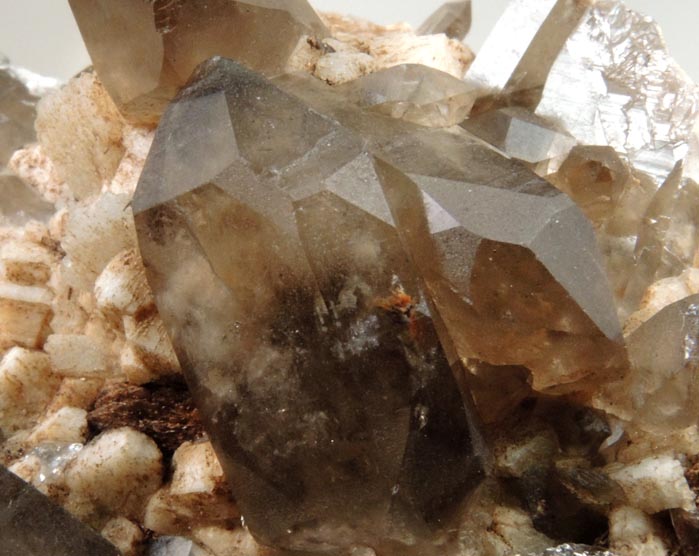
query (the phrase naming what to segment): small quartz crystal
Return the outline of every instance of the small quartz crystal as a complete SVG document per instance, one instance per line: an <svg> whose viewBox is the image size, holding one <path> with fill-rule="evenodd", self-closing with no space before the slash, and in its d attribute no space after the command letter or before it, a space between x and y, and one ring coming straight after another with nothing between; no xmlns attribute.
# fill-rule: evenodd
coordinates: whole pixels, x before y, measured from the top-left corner
<svg viewBox="0 0 699 556"><path fill-rule="evenodd" d="M471 0L459 0L445 3L425 20L418 30L418 34L434 34L443 33L451 38L462 40L466 37L471 27L472 19L472 4Z"/></svg>
<svg viewBox="0 0 699 556"><path fill-rule="evenodd" d="M129 120L142 123L155 123L169 101L186 81L199 63L214 55L228 56L266 74L280 73L299 43L309 38L323 38L328 32L306 0L209 0L205 2L189 2L185 0L70 0L70 4L81 31L96 70L117 105Z"/></svg>

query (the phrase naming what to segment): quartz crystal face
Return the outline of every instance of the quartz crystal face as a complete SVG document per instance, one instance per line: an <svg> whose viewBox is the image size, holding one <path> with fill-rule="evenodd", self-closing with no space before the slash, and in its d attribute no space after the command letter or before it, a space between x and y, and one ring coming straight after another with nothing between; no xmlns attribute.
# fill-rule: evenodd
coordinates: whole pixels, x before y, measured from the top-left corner
<svg viewBox="0 0 699 556"><path fill-rule="evenodd" d="M401 241L382 183L391 168L368 151L365 140L234 62L219 58L205 63L163 116L134 200L140 247L159 308L248 527L265 543L286 549L326 551L363 544L399 554L433 554L452 511L480 480L481 467L476 426L438 339L417 272Z"/></svg>
<svg viewBox="0 0 699 556"><path fill-rule="evenodd" d="M91 529L72 516L32 486L28 484L0 465L0 554L10 556L20 555L25 556L117 556L119 551Z"/></svg>
<svg viewBox="0 0 699 556"><path fill-rule="evenodd" d="M138 123L156 123L167 103L185 83L198 64L215 55L227 56L265 74L275 74L283 71L288 59L299 43L309 37L323 38L327 32L318 16L305 0L209 0L205 2L192 2L183 0L70 0L70 4L92 59L93 64L113 99L127 118Z"/></svg>
<svg viewBox="0 0 699 556"><path fill-rule="evenodd" d="M385 189L403 241L418 268L438 321L445 350L475 372L480 363L508 369L515 374L530 373L534 388L539 391L560 391L585 389L583 382L618 379L627 365L619 323L592 227L572 200L519 163L507 159L465 131L428 129L354 110L322 83L300 76L284 76L274 82L363 135L389 164L384 179Z"/></svg>
<svg viewBox="0 0 699 556"><path fill-rule="evenodd" d="M449 37L459 40L463 40L470 30L472 21L472 4L471 0L448 2L443 5L427 18L418 30L418 34L433 34L444 33Z"/></svg>
<svg viewBox="0 0 699 556"><path fill-rule="evenodd" d="M46 220L53 211L53 207L44 201L20 179L6 167L13 153L18 149L36 140L34 125L36 118L36 105L44 88L53 85L52 81L13 67L0 54L0 224L20 225L29 219Z"/></svg>
<svg viewBox="0 0 699 556"><path fill-rule="evenodd" d="M654 22L626 8L621 2L608 1L547 0L533 3L517 0L507 8L465 79L483 91L470 118L463 125L510 156L526 160L532 169L573 195L580 194L585 205L593 210L592 216L602 243L620 314L623 318L638 309L646 289L655 281L677 274L696 258L696 221L691 202L696 182L696 130L699 101L697 87L669 56L660 32ZM576 142L580 146L598 149L586 168L600 168L596 185L574 168L583 169L579 149L565 165L566 157ZM534 141L524 154L516 130L533 118L539 119ZM558 148L552 160L549 148L555 140ZM604 222L597 220L601 206L606 212ZM608 164L598 159L605 147ZM573 144L561 140L560 133L575 140ZM514 109L519 114L503 127ZM621 182L611 176L630 176Z"/></svg>
<svg viewBox="0 0 699 556"><path fill-rule="evenodd" d="M337 92L351 99L360 106L389 116L429 127L448 127L463 121L470 111L477 96L476 90L460 80L446 73L419 64L403 64L370 74L336 87Z"/></svg>

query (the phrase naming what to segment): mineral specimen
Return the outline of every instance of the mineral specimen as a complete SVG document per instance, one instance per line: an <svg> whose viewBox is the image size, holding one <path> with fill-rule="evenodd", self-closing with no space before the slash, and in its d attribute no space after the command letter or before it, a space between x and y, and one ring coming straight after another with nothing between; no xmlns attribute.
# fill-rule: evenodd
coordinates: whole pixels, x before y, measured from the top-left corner
<svg viewBox="0 0 699 556"><path fill-rule="evenodd" d="M0 53L0 226L9 224L18 225L30 220L46 220L52 213L52 207L41 198L7 168L8 163L15 150L35 140L34 124L36 117L36 105L42 93L57 84L51 80L41 78L21 69L12 67Z"/></svg>
<svg viewBox="0 0 699 556"><path fill-rule="evenodd" d="M697 88L670 59L655 24L613 0L514 0L464 79L473 55L461 41L470 23L470 2L453 2L440 9L416 32L406 24L383 26L331 13L318 18L305 1L70 0L96 66L41 100L20 71L0 67L0 144L9 137L5 174L53 205L34 222L23 197L1 195L0 250L0 462L107 538L124 555L262 556L318 553L336 556L663 556L696 553L699 539L699 414L696 407L699 325L699 222ZM0 504L12 502L0 487Z"/></svg>
<svg viewBox="0 0 699 556"><path fill-rule="evenodd" d="M435 551L428 525L438 526L482 477L477 433L440 345L414 269L402 245L381 182L387 166L366 150L362 139L236 63L218 58L204 64L163 117L133 202L141 250L158 306L248 526L261 540L279 547L300 550L325 550L362 545L426 555Z"/></svg>
<svg viewBox="0 0 699 556"><path fill-rule="evenodd" d="M142 123L156 123L164 107L186 81L196 66L211 56L218 55L232 57L259 71L269 74L280 73L297 46L304 41L323 38L328 32L306 0L210 0L206 2L122 0L70 0L70 4L88 48L95 68L117 105L130 120Z"/></svg>

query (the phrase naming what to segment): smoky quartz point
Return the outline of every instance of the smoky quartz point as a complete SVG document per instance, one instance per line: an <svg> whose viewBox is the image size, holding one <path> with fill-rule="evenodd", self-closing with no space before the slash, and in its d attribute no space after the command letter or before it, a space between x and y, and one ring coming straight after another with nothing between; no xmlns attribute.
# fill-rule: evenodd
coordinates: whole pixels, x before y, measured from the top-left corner
<svg viewBox="0 0 699 556"><path fill-rule="evenodd" d="M477 427L441 346L416 270L404 248L383 189L384 175L397 171L371 153L362 138L233 61L218 58L205 63L164 114L133 201L141 250L158 306L248 527L263 543L285 549L329 552L362 544L392 554L438 554L451 513L483 476Z"/></svg>
<svg viewBox="0 0 699 556"><path fill-rule="evenodd" d="M306 0L209 0L205 1L169 0L70 0L70 4L97 73L119 108L130 121L143 124L155 124L169 101L186 82L197 65L215 55L230 57L260 72L271 75L282 72L289 58L299 44L309 38L324 38L327 32L321 20Z"/></svg>

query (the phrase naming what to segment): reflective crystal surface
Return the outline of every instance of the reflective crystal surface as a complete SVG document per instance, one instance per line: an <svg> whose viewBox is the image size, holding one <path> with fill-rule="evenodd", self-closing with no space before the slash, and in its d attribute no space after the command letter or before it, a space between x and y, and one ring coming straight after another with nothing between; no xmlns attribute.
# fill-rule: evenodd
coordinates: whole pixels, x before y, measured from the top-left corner
<svg viewBox="0 0 699 556"><path fill-rule="evenodd" d="M696 423L699 418L699 408L696 403L699 392L699 296L693 295L668 306L639 327L628 339L628 347L632 370L621 387L627 392L625 397L630 405L630 413L634 422L645 429L667 432L688 427Z"/></svg>
<svg viewBox="0 0 699 556"><path fill-rule="evenodd" d="M351 99L361 106L383 114L430 127L448 127L463 121L470 111L476 98L476 91L464 82L448 74L426 66L414 64L403 64L373 73L336 87L337 91Z"/></svg>
<svg viewBox="0 0 699 556"><path fill-rule="evenodd" d="M33 487L20 479L0 465L0 556L118 556L118 550L99 535L71 515Z"/></svg>
<svg viewBox="0 0 699 556"><path fill-rule="evenodd" d="M6 167L13 153L18 149L36 140L34 125L36 117L36 105L45 88L56 84L53 80L42 78L24 70L12 66L0 55L0 224L20 225L29 219L46 220L54 209Z"/></svg>
<svg viewBox="0 0 699 556"><path fill-rule="evenodd" d="M448 37L460 40L464 39L471 27L472 19L472 4L471 0L463 0L461 1L447 2L441 6L425 20L418 30L418 34L430 34L445 33Z"/></svg>
<svg viewBox="0 0 699 556"><path fill-rule="evenodd" d="M112 97L127 118L138 123L155 123L167 103L187 80L197 65L213 55L227 56L265 74L275 74L283 71L288 59L299 43L308 36L322 38L327 34L324 25L306 0L209 0L205 2L192 2L185 0L70 0L70 4L97 72Z"/></svg>
<svg viewBox="0 0 699 556"><path fill-rule="evenodd" d="M589 145L608 145L629 158L635 168L652 176L658 185L664 181L676 163L685 155L697 114L697 90L694 84L669 56L659 30L653 21L625 7L621 2L605 0L592 3L575 0L548 0L532 3L525 0L516 0L507 9L482 49L467 78L497 96L504 97L560 124L581 143Z"/></svg>
<svg viewBox="0 0 699 556"><path fill-rule="evenodd" d="M325 551L358 545L372 546L384 554L439 554L451 513L482 477L476 425L441 347L419 277L404 246L386 194L387 181L408 179L368 150L364 139L230 60L214 59L201 67L191 85L184 89L163 117L133 202L141 250L157 303L248 527L262 542L287 549Z"/></svg>
<svg viewBox="0 0 699 556"><path fill-rule="evenodd" d="M519 163L507 159L462 129L431 130L354 111L325 85L301 76L287 76L274 81L316 108L329 114L371 141L377 153L409 179L387 169L386 192L403 241L422 275L428 297L439 317L442 342L449 353L466 364L474 375L480 363L509 368L510 374L530 373L534 388L540 391L584 388L585 381L610 380L623 373L626 363L620 327L592 227L571 199Z"/></svg>

